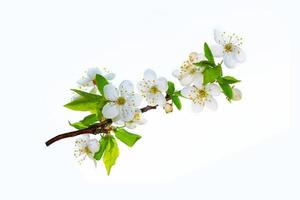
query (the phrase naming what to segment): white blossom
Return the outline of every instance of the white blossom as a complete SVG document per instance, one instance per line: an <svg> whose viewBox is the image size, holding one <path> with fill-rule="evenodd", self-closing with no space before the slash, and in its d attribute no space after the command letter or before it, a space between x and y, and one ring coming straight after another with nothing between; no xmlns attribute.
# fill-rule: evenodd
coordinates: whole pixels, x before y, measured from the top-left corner
<svg viewBox="0 0 300 200"><path fill-rule="evenodd" d="M241 100L242 96L242 93L239 89L235 88L234 88L232 89L233 93L233 98L232 99L236 101L237 101Z"/></svg>
<svg viewBox="0 0 300 200"><path fill-rule="evenodd" d="M143 80L138 83L138 88L141 94L146 100L148 104L148 105L153 106L158 105L164 107L166 103L165 95L164 95L168 88L167 80L166 79L162 77L158 78L156 74L153 70L149 69L144 72L144 76Z"/></svg>
<svg viewBox="0 0 300 200"><path fill-rule="evenodd" d="M107 79L107 80L111 80L114 79L115 75L115 74L110 72L106 69L100 70L101 69L94 67L96 68L89 68L86 73L81 79L77 81L77 85L78 84L80 89L85 91L90 92L96 89L96 76L97 74L101 75Z"/></svg>
<svg viewBox="0 0 300 200"><path fill-rule="evenodd" d="M203 77L202 73L203 69L204 68L194 65L194 63L197 63L203 60L204 60L204 55L196 52L192 52L189 56L189 59L183 63L181 67L173 72L173 76L174 76L180 81L181 85L186 86L190 85L196 81L201 81L202 83Z"/></svg>
<svg viewBox="0 0 300 200"><path fill-rule="evenodd" d="M205 106L212 110L216 110L217 108L217 103L214 97L214 96L218 96L220 94L220 90L219 86L215 84L211 84L203 85L199 82L198 82L193 86L188 86L184 88L181 90L181 94L185 97L191 100L192 100L192 109L194 112L198 112L202 111Z"/></svg>
<svg viewBox="0 0 300 200"><path fill-rule="evenodd" d="M90 136L87 134L76 140L75 144L75 148L74 155L78 160L80 164L81 163L88 157L94 161L95 166L96 166L96 162L94 158L94 155L99 149L100 148L99 141L95 139L90 139Z"/></svg>
<svg viewBox="0 0 300 200"><path fill-rule="evenodd" d="M142 118L142 113L140 109L136 109L135 112L133 119L127 122L125 122L125 126L128 128L133 129L137 127L138 125L142 125L146 123L147 122L146 119Z"/></svg>
<svg viewBox="0 0 300 200"><path fill-rule="evenodd" d="M140 96L134 93L134 87L133 85L130 81L126 80L119 85L119 89L118 89L114 86L112 84L108 84L104 86L104 95L105 97L109 102L105 104L102 110L102 113L104 117L108 119L112 119L116 118L126 122L127 121L129 121L133 119L135 113L135 109L140 105L141 101L141 100Z"/></svg>
<svg viewBox="0 0 300 200"><path fill-rule="evenodd" d="M238 63L242 63L246 60L246 56L245 52L241 49L241 45L243 44L243 39L234 33L232 34L225 32L223 32L216 30L214 32L214 38L217 45L212 45L211 48L212 52L215 57L223 57L224 63L228 68L232 68L236 67Z"/></svg>

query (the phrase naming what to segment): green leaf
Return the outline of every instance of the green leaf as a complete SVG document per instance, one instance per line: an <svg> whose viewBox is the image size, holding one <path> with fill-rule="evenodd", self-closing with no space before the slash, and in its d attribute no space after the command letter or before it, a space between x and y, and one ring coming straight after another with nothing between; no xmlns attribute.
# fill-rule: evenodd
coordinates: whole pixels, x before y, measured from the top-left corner
<svg viewBox="0 0 300 200"><path fill-rule="evenodd" d="M168 89L166 93L171 96L174 92L175 90L175 86L173 82L169 81L168 82Z"/></svg>
<svg viewBox="0 0 300 200"><path fill-rule="evenodd" d="M90 93L75 89L70 89L82 97L86 99L94 100L98 100L102 98L102 97L96 94Z"/></svg>
<svg viewBox="0 0 300 200"><path fill-rule="evenodd" d="M100 147L98 151L98 153L97 151L94 155L94 159L96 160L100 160L102 156L105 151L109 140L108 137L101 137L100 142L99 140Z"/></svg>
<svg viewBox="0 0 300 200"><path fill-rule="evenodd" d="M119 154L119 149L116 140L111 136L109 137L108 138L108 143L107 143L105 151L103 157L103 161L108 175L110 174L111 168L115 163L117 158L118 158Z"/></svg>
<svg viewBox="0 0 300 200"><path fill-rule="evenodd" d="M75 128L76 129L80 130L83 129L87 128L89 126L87 126L80 122L70 123L69 121L69 125Z"/></svg>
<svg viewBox="0 0 300 200"><path fill-rule="evenodd" d="M192 63L195 65L201 67L209 67L207 68L211 67L213 67L217 66L213 63L209 61L205 60L201 61L197 63Z"/></svg>
<svg viewBox="0 0 300 200"><path fill-rule="evenodd" d="M74 100L69 103L64 105L67 108L77 111L89 111L93 113L95 113L105 105L106 101L104 97L98 95L85 92L78 90L72 90L75 92L80 95L80 97Z"/></svg>
<svg viewBox="0 0 300 200"><path fill-rule="evenodd" d="M231 86L227 83L223 83L225 82L221 83L222 82L218 81L221 88L223 92L228 99L229 100L231 100L233 97L233 92Z"/></svg>
<svg viewBox="0 0 300 200"><path fill-rule="evenodd" d="M214 68L206 68L203 72L204 79L203 82L204 84L211 83L217 80L222 74L222 69L220 65L218 65Z"/></svg>
<svg viewBox="0 0 300 200"><path fill-rule="evenodd" d="M182 106L181 101L180 102L179 96L175 95L172 96L172 101L178 110L181 110Z"/></svg>
<svg viewBox="0 0 300 200"><path fill-rule="evenodd" d="M224 76L226 77L222 77L223 81L224 81L229 84L233 84L241 81L239 80L238 80L235 78L231 76Z"/></svg>
<svg viewBox="0 0 300 200"><path fill-rule="evenodd" d="M136 142L138 140L142 137L141 136L136 134L131 133L122 128L116 128L115 130L114 128L114 132L116 137L117 138L124 143L130 147L132 147Z"/></svg>
<svg viewBox="0 0 300 200"><path fill-rule="evenodd" d="M88 126L98 121L99 119L97 115L98 114L92 114L87 116L82 120L80 121L81 123L87 126Z"/></svg>
<svg viewBox="0 0 300 200"><path fill-rule="evenodd" d="M212 53L210 48L209 47L207 43L204 43L204 52L205 56L209 62L213 63L214 64L215 64L214 57Z"/></svg>
<svg viewBox="0 0 300 200"><path fill-rule="evenodd" d="M108 84L108 82L106 78L98 74L96 76L96 85L100 93L104 96L104 89L103 91L104 86Z"/></svg>

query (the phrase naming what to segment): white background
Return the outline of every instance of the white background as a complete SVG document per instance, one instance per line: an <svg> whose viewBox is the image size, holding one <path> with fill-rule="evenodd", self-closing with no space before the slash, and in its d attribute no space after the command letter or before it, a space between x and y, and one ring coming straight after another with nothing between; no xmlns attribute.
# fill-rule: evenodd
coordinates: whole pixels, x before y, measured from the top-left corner
<svg viewBox="0 0 300 200"><path fill-rule="evenodd" d="M300 199L299 124L298 126L299 108L296 104L299 99L299 84L297 64L299 27L296 1L196 1L132 1L15 1L0 1L0 11L1 127L1 158L0 173L1 199L85 199L89 198L104 199L294 199ZM203 42L214 43L212 31L215 27L239 33L245 37L245 48L249 59L240 67L233 70L225 70L226 74L233 75L243 80L239 87L243 92L243 100L229 104L222 97L218 97L219 109L215 112L206 110L199 114L193 114L190 109L189 102L184 102L184 111L167 115L161 110L144 114L149 122L135 131L144 137L131 149L120 143L120 156L109 177L105 176L105 169L101 163L96 170L89 161L79 167L73 157L74 138L61 141L47 148L43 142L59 133L70 131L67 120L76 121L84 116L80 113L72 112L62 107L72 96L68 89L76 86L75 82L88 67L106 67L117 74L116 84L125 79L139 80L145 68L151 68L161 75L175 81L170 72L178 67L191 51L201 51Z"/></svg>

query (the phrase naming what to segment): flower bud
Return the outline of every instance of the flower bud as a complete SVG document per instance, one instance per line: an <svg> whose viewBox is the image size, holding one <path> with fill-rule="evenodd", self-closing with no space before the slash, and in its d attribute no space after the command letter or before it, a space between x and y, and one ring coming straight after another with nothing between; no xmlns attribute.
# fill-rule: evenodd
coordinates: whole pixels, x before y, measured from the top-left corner
<svg viewBox="0 0 300 200"><path fill-rule="evenodd" d="M172 104L167 103L164 108L166 113L169 113L173 111L173 107Z"/></svg>
<svg viewBox="0 0 300 200"><path fill-rule="evenodd" d="M242 96L242 94L240 90L236 88L234 88L232 89L233 93L233 100L237 101L241 100Z"/></svg>

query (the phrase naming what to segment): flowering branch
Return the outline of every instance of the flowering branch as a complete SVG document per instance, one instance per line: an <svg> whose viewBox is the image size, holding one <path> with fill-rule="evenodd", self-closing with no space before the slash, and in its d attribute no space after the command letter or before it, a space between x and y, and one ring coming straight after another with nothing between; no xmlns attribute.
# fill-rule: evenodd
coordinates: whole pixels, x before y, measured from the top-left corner
<svg viewBox="0 0 300 200"><path fill-rule="evenodd" d="M115 163L119 155L118 143L116 139L131 147L141 138L141 136L130 132L126 129L133 129L147 121L142 117L142 113L161 107L168 113L173 112L173 104L179 111L182 108L181 99L190 100L193 112L199 112L206 108L213 110L217 109L217 102L216 97L223 94L229 102L241 99L241 91L234 86L239 80L231 76L223 76L223 64L230 69L236 67L241 63L245 61L246 57L244 51L240 48L243 43L242 39L235 34L229 34L225 32L214 31L214 39L217 44L209 46L204 42L204 53L193 52L189 54L188 59L184 61L180 68L172 72L173 76L178 79L183 88L178 91L174 83L163 77L158 77L156 73L151 69L145 70L143 79L137 83L138 92L135 92L133 82L126 80L122 81L118 88L112 84L115 74L111 73L105 69L102 71L97 68L89 69L84 77L78 81L79 89L72 90L75 94L72 101L65 105L66 108L77 111L82 111L92 113L78 122L68 124L79 130L58 135L47 141L46 147L61 139L82 135L75 143L76 148L74 154L78 159L80 163L87 157L97 163L102 157L108 176L112 167ZM96 135L100 134L100 139L91 139L89 135ZM144 98L147 103L147 106L140 108L141 103ZM220 62L216 62L218 58L222 58Z"/></svg>
<svg viewBox="0 0 300 200"><path fill-rule="evenodd" d="M88 134L94 134L94 135L102 133L106 133L106 127L110 126L112 124L112 120L111 119L107 119L99 123L94 124L87 128L75 131L60 134L50 139L46 142L45 141L46 146L49 146L55 142L65 138L74 137L79 135ZM158 105L154 106L149 106L149 105L140 109L142 113L146 112L153 109L156 109ZM166 99L167 101L170 100L170 96L168 95L166 95Z"/></svg>

